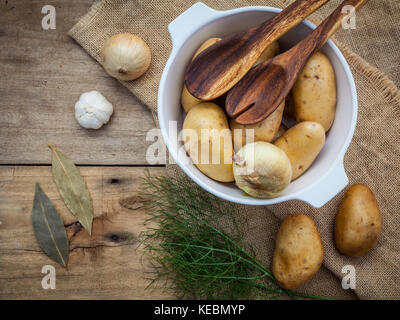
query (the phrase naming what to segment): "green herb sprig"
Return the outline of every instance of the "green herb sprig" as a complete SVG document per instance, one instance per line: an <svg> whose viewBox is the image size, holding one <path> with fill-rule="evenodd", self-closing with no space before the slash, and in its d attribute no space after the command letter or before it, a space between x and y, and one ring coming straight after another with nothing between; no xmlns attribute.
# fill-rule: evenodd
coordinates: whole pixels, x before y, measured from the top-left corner
<svg viewBox="0 0 400 320"><path fill-rule="evenodd" d="M148 221L153 226L141 235L141 241L146 253L150 258L154 271L150 279L152 284L161 280L166 286L173 288L179 298L216 299L276 299L285 294L291 298L302 297L316 299L329 299L324 297L312 296L282 289L278 285L272 273L255 258L253 250L243 243L243 234L247 221L238 221L235 207L231 204L217 199L186 179L178 179L162 176L153 177L147 172L141 187L140 198L151 216Z"/></svg>

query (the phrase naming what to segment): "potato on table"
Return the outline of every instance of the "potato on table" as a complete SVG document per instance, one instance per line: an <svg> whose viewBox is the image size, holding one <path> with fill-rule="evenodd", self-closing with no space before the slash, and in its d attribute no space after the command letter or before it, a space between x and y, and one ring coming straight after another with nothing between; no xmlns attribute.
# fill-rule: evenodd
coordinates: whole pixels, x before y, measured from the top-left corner
<svg viewBox="0 0 400 320"><path fill-rule="evenodd" d="M382 219L379 207L375 197L371 190L366 185L356 184L349 188L344 197L340 205L335 222L335 242L338 249L343 254L353 257L358 257L363 255L376 245L382 228Z"/></svg>
<svg viewBox="0 0 400 320"><path fill-rule="evenodd" d="M277 235L275 248L272 265L272 272L278 283L282 287L286 289L294 289L303 284L316 274L322 264L324 251L322 241L314 222L311 218L303 214L292 214L285 218L281 225Z"/></svg>

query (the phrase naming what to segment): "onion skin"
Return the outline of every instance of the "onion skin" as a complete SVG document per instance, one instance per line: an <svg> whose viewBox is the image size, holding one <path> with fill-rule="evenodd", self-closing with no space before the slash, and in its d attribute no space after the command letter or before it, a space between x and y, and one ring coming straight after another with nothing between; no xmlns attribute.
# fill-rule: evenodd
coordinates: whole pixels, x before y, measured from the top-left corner
<svg viewBox="0 0 400 320"><path fill-rule="evenodd" d="M279 196L290 183L292 175L292 170L289 159L282 150L272 144L262 141L247 144L236 153L234 157L233 171L236 185L247 194L256 198L273 198Z"/></svg>
<svg viewBox="0 0 400 320"><path fill-rule="evenodd" d="M117 34L109 38L104 45L101 54L102 64L107 73L117 79L127 81L134 80L140 77L148 70L151 62L151 50L145 41L138 36L132 34L124 33L122 34Z"/></svg>

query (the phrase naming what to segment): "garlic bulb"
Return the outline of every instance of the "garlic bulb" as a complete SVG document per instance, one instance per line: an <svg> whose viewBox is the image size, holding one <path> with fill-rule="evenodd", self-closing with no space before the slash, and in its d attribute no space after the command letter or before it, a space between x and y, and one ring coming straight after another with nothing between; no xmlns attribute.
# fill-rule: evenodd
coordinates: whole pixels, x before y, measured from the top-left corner
<svg viewBox="0 0 400 320"><path fill-rule="evenodd" d="M113 112L113 106L100 92L96 91L91 91L82 94L78 100L75 105L75 116L80 125L85 128L92 129L98 129L108 122Z"/></svg>
<svg viewBox="0 0 400 320"><path fill-rule="evenodd" d="M233 172L237 186L250 196L258 198L270 198L278 196L290 183L292 175L292 170L290 162L285 152L274 145L263 141L248 144L241 148L234 158Z"/></svg>
<svg viewBox="0 0 400 320"><path fill-rule="evenodd" d="M124 34L117 34L109 38L106 42L102 50L101 56L102 60L102 64L108 74L120 80L133 80L139 77L146 72L150 65L151 59L151 52L149 47L143 39L135 35L126 33Z"/></svg>

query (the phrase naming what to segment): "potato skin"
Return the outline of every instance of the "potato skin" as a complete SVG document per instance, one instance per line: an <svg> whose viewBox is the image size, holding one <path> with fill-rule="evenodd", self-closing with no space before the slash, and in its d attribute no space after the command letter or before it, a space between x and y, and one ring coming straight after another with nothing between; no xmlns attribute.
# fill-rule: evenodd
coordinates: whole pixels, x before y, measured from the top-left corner
<svg viewBox="0 0 400 320"><path fill-rule="evenodd" d="M186 113L187 113L195 106L203 102L202 101L202 100L196 98L192 95L189 92L185 84L181 95L181 102L182 106Z"/></svg>
<svg viewBox="0 0 400 320"><path fill-rule="evenodd" d="M272 141L273 142L274 142L282 136L288 129L282 122Z"/></svg>
<svg viewBox="0 0 400 320"><path fill-rule="evenodd" d="M224 182L230 182L234 181L233 170L233 160L232 162L233 150L232 137L229 128L227 118L223 110L217 105L213 103L207 103L203 102L190 110L185 119L183 125L183 134L189 133L184 131L192 129L197 135L197 139L191 139L190 135L185 136L185 147L190 156L199 170L209 177L217 181ZM220 139L220 146L219 150L213 150L213 139L209 138L202 142L202 129L217 130L220 135L225 134L226 139ZM205 153L208 149L209 159L208 164L201 161L201 152ZM214 159L219 159L219 164L212 164L213 155L212 152L214 152ZM190 150L194 150L197 146L197 155L191 154Z"/></svg>
<svg viewBox="0 0 400 320"><path fill-rule="evenodd" d="M292 181L302 175L311 165L322 149L325 143L325 129L317 122L306 121L298 124L288 130L279 138L273 143L286 153L291 163L293 172Z"/></svg>
<svg viewBox="0 0 400 320"><path fill-rule="evenodd" d="M207 39L199 48L198 48L193 57L192 60L199 54L206 49L217 42L221 40L221 38L215 37Z"/></svg>
<svg viewBox="0 0 400 320"><path fill-rule="evenodd" d="M334 120L337 100L335 75L334 70L328 58L320 52L316 52L310 59L301 73L293 88L293 97L295 108L295 113L297 122L306 121L312 121L319 122L324 128L326 132L330 129Z"/></svg>
<svg viewBox="0 0 400 320"><path fill-rule="evenodd" d="M233 133L234 147L235 152L238 152L242 147L248 143L260 141L271 142L274 138L279 129L282 120L283 112L285 105L284 101L272 114L262 121L258 123L251 125L243 125L239 124L233 119L230 120L230 127ZM254 129L254 141L250 141L250 137L246 136L246 129ZM235 135L235 130L239 130L239 135L237 131ZM242 134L240 136L240 129Z"/></svg>
<svg viewBox="0 0 400 320"><path fill-rule="evenodd" d="M294 289L303 284L316 274L321 266L323 259L324 249L321 238L313 220L309 217L303 214L292 214L285 218L281 225L277 235L275 248L272 265L272 272L278 283L281 287L289 290Z"/></svg>
<svg viewBox="0 0 400 320"><path fill-rule="evenodd" d="M187 89L188 88L184 85L181 96L181 102L182 106L186 113L187 113L191 110L190 109L199 104L203 102L202 100L198 99L192 95L190 93ZM192 60L200 53L215 43L221 40L221 38L210 38L203 43L196 52L193 57Z"/></svg>
<svg viewBox="0 0 400 320"><path fill-rule="evenodd" d="M376 245L382 228L382 216L376 199L373 193L367 186L360 184L355 184L348 189L339 207L335 222L334 232L336 245L338 249L342 254L353 257L359 257L363 255Z"/></svg>

